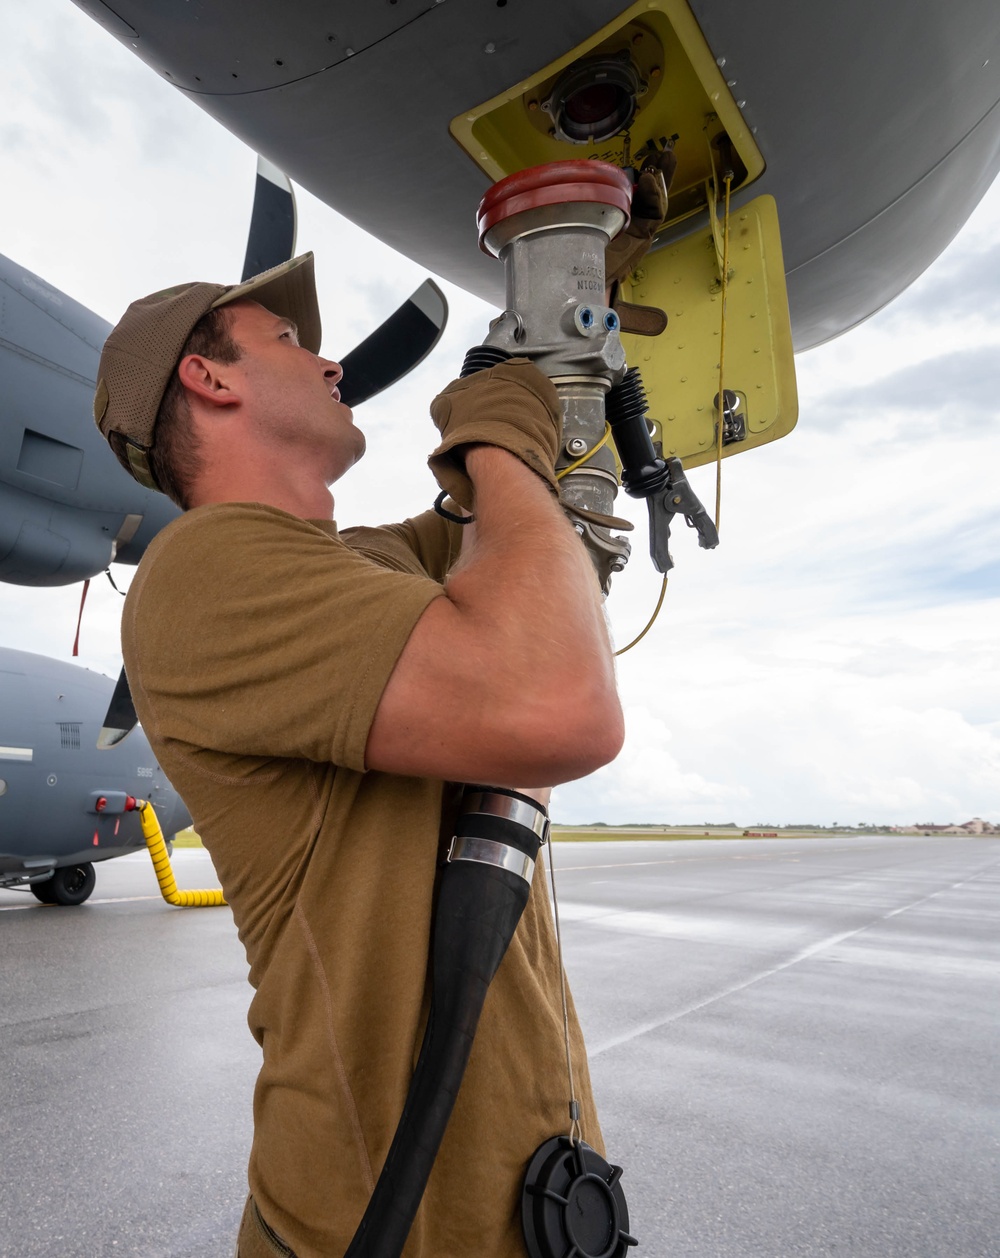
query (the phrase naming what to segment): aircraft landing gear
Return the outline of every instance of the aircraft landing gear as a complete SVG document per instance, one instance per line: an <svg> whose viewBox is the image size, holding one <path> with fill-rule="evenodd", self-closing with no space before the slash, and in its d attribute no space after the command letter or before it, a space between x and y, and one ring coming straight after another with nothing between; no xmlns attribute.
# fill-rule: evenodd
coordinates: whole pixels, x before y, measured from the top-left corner
<svg viewBox="0 0 1000 1258"><path fill-rule="evenodd" d="M87 862L56 869L50 878L40 882L30 884L30 889L35 898L44 904L56 904L66 906L74 906L82 904L89 898L96 884L96 874L92 863Z"/></svg>

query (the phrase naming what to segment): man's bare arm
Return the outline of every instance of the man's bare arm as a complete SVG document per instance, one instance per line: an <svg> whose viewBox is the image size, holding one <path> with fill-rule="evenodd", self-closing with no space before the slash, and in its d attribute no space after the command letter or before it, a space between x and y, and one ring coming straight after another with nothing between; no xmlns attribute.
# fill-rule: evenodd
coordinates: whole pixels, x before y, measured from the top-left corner
<svg viewBox="0 0 1000 1258"><path fill-rule="evenodd" d="M591 561L545 482L505 449L482 445L467 448L465 466L475 488L476 536L446 584L444 596L431 603L420 618L385 688L369 736L365 763L372 769L409 775L527 787L547 786L585 775L613 758L622 746L623 726L600 592Z"/></svg>

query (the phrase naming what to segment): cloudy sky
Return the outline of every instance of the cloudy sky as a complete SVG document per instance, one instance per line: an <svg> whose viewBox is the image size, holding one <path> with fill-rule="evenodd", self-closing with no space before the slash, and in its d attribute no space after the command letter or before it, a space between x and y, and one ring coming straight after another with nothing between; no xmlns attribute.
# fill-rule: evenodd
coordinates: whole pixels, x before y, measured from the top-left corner
<svg viewBox="0 0 1000 1258"><path fill-rule="evenodd" d="M685 529L673 547L676 567L660 620L642 644L619 662L629 739L617 763L557 793L557 819L568 821L903 823L1000 817L1000 243L1000 185L995 185L953 245L894 306L833 343L798 357L800 424L789 437L724 465L722 547L701 553ZM255 157L65 0L0 1L0 188L0 250L112 322L136 295L188 279L236 280L242 267ZM378 523L423 509L435 491L422 462L432 439L426 403L457 371L466 348L482 339L491 310L447 284L453 319L440 348L406 382L358 412L370 442L367 462L337 493L338 521ZM343 353L380 322L425 275L300 189L298 247L316 251L327 354ZM81 591L0 587L0 644L69 659ZM92 586L84 618L81 663L116 674L120 597L100 578ZM645 561L641 532L633 562L616 584L609 606L617 640L625 643L644 625L660 583ZM713 472L691 476L706 503L713 497ZM117 567L114 576L126 588L132 570Z"/></svg>

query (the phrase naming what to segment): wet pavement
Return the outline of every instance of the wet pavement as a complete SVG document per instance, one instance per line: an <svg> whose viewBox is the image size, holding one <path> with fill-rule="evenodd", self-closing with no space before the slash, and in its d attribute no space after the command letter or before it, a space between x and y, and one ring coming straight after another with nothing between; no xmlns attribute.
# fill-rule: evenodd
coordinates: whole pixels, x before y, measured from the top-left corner
<svg viewBox="0 0 1000 1258"><path fill-rule="evenodd" d="M1000 1250L1000 842L994 838L834 838L557 844L555 853L567 966L587 1036L610 1159L621 1163L641 1258L789 1258L836 1255L878 1258L994 1258ZM172 909L159 898L148 859L142 854L99 866L96 892L79 910L41 906L25 893L0 891L0 1255L11 1258L141 1255L151 1258L229 1258L244 1197L252 1086L260 1055L246 1028L246 964L228 909ZM211 864L201 851L177 851L174 870L182 888L215 885Z"/></svg>

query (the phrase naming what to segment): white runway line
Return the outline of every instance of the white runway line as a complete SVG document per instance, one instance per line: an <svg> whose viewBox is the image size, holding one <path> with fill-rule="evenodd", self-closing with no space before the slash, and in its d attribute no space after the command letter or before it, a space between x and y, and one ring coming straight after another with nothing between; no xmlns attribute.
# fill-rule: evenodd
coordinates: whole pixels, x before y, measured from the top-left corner
<svg viewBox="0 0 1000 1258"><path fill-rule="evenodd" d="M705 999L686 1005L663 1017L647 1021L629 1030L598 1043L588 1051L592 1058L699 1011L752 986L855 936L859 935L877 925L980 878L985 871L980 870L975 874L885 913L862 926L831 935L798 951L786 961L762 971L739 983L732 985Z"/></svg>
<svg viewBox="0 0 1000 1258"><path fill-rule="evenodd" d="M744 923L729 916L711 917L703 913L693 913L690 909L679 911L632 910L562 899L560 903L560 916L564 922L580 923L621 934L745 947L749 944L757 948L771 948L790 947L809 936L810 928L806 922L780 924L775 922L759 923L753 929L751 939Z"/></svg>
<svg viewBox="0 0 1000 1258"><path fill-rule="evenodd" d="M124 897L95 897L85 902L86 905L128 903L152 900L161 900L162 898L159 894ZM0 906L0 912L17 911L22 911L30 909L59 909L73 906L46 905L36 901L32 898L30 902L24 904L8 905Z"/></svg>

